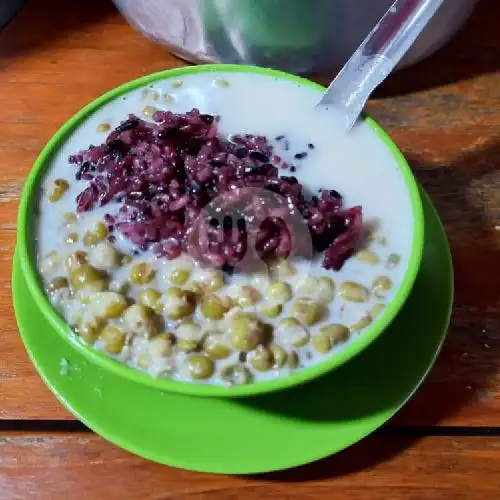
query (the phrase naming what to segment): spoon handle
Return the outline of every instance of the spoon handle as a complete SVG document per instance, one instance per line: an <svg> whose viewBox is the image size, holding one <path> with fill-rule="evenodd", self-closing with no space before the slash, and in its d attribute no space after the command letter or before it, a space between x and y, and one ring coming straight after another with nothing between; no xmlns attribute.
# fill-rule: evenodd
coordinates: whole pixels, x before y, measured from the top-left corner
<svg viewBox="0 0 500 500"><path fill-rule="evenodd" d="M390 73L413 44L418 36L440 7L444 0L396 0L387 12L359 47L329 86L318 105L326 107L331 106L339 109L346 118L346 130L350 130L358 118L366 102L373 91Z"/></svg>

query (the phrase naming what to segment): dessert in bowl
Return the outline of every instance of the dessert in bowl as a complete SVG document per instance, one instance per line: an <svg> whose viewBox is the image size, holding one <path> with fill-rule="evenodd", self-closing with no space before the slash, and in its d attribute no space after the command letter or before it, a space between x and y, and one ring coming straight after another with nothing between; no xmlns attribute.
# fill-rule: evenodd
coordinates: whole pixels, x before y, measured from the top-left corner
<svg viewBox="0 0 500 500"><path fill-rule="evenodd" d="M314 108L323 88L306 80L275 71L252 67L219 65L178 69L144 77L111 91L84 108L61 128L39 157L25 187L21 203L18 228L18 247L22 268L40 308L60 334L95 363L132 380L167 390L202 396L240 396L264 393L310 380L343 364L370 344L397 314L411 289L419 267L423 242L423 216L417 185L403 157L378 125L366 117L346 136L334 111Z"/></svg>

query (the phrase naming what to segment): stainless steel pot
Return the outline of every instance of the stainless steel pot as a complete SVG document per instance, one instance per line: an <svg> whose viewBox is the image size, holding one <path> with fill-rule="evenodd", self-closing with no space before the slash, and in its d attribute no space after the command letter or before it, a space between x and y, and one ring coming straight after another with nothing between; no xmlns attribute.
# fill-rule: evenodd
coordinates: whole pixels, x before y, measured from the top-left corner
<svg viewBox="0 0 500 500"><path fill-rule="evenodd" d="M27 0L0 0L0 30L7 25L24 6Z"/></svg>
<svg viewBox="0 0 500 500"><path fill-rule="evenodd" d="M393 2L393 0L113 0L130 23L177 55L192 62L208 62L241 63L272 67L296 73L310 73L340 68L346 60ZM478 0L447 0L403 61L402 65L412 64L434 52L453 36L471 13Z"/></svg>

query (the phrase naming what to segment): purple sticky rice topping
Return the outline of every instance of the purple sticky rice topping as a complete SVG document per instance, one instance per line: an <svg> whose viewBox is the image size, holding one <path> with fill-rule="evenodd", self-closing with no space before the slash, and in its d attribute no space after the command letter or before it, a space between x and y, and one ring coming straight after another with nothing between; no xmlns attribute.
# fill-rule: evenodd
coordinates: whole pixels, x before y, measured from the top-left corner
<svg viewBox="0 0 500 500"><path fill-rule="evenodd" d="M333 190L322 190L318 196L307 197L302 186L294 176L279 176L279 159L266 137L246 134L223 137L218 133L218 117L201 113L194 109L182 115L162 110L154 113L152 123L131 115L107 136L106 142L70 156L69 161L76 169L76 180L86 181L86 188L76 197L77 211L83 213L114 201L121 205L117 213L107 216L107 222L142 251L152 248L157 255L173 259L185 252L210 265L226 269L236 266L248 252L250 242L260 258L290 256L298 239L287 222L287 216L299 213L310 233L310 240L316 252L324 252L323 268L339 270L357 247L362 227L362 207L358 206L345 209L341 195ZM273 193L284 201L271 209L258 194L244 195L247 189ZM210 216L206 207L215 203L231 215L221 218Z"/></svg>

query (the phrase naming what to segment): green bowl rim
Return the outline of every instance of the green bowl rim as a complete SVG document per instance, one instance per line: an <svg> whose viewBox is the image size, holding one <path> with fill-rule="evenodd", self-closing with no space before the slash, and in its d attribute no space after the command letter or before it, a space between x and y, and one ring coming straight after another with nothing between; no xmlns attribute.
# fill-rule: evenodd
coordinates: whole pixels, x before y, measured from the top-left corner
<svg viewBox="0 0 500 500"><path fill-rule="evenodd" d="M31 207L37 191L37 185L48 163L67 138L80 123L104 104L136 89L157 82L199 73L254 73L295 82L324 92L324 87L304 78L276 70L253 66L213 64L177 68L150 74L128 82L102 95L84 107L62 125L40 153L28 177L21 196L17 225L17 249L19 253L21 267L35 301L42 313L56 329L60 335L89 360L101 367L135 382L166 391L196 396L219 397L236 397L257 395L288 388L312 380L333 370L363 351L371 342L381 334L398 313L411 291L419 269L423 251L424 235L424 222L423 209L417 183L404 156L380 125L368 116L362 117L390 150L396 161L409 191L414 219L412 250L407 269L398 292L373 324L355 341L346 346L340 353L285 377L228 388L223 386L176 381L153 377L110 358L81 341L50 303L41 285L37 269L34 264L32 239L30 232L32 212Z"/></svg>

